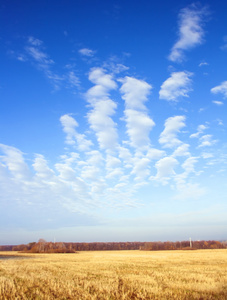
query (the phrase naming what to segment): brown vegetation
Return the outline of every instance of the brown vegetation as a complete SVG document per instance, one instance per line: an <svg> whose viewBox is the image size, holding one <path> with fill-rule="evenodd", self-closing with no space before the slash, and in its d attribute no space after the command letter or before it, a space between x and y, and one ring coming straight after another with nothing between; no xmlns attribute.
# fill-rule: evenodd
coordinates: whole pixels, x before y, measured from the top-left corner
<svg viewBox="0 0 227 300"><path fill-rule="evenodd" d="M209 241L193 241L192 243L192 247L190 247L190 241L172 242L150 242L144 243L144 247L141 247L141 250L148 250L152 251L163 250L187 250L206 249L223 249L227 248L226 244L225 244L218 241L213 240Z"/></svg>
<svg viewBox="0 0 227 300"><path fill-rule="evenodd" d="M26 245L25 244L14 246L0 246L0 251L19 251L35 253L73 253L79 251L95 251L118 250L148 250L152 251L163 250L180 250L213 249L223 249L227 248L227 244L225 242L213 241L193 241L191 249L189 241L173 242L116 242L102 243L98 242L94 243L67 243L59 242L55 243L51 242L47 242L41 238L37 243L33 242Z"/></svg>
<svg viewBox="0 0 227 300"><path fill-rule="evenodd" d="M31 259L13 260L0 260L0 299L6 300L21 299L43 299L47 300L58 299L98 300L141 299L175 299L179 300L198 299L217 299L222 300L227 299L227 250L215 250L179 251L92 251L75 254L26 254ZM4 255L12 255L12 252L5 252Z"/></svg>

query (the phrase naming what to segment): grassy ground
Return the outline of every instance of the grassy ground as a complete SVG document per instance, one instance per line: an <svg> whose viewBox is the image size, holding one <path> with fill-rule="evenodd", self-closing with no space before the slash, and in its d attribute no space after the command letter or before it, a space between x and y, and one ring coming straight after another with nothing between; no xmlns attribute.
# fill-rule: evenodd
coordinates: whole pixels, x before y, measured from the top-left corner
<svg viewBox="0 0 227 300"><path fill-rule="evenodd" d="M74 254L17 254L31 257L30 259L10 260L0 260L0 299L101 299L178 299L223 299L227 300L227 249L223 250L172 251L149 252L143 251L126 251L82 252ZM11 251L0 254L12 255Z"/></svg>

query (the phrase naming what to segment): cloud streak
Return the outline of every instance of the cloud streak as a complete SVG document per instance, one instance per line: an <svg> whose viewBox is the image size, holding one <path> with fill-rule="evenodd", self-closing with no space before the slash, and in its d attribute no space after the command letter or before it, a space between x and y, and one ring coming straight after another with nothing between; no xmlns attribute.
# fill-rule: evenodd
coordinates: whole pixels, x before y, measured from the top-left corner
<svg viewBox="0 0 227 300"><path fill-rule="evenodd" d="M26 39L27 41L23 53L17 56L17 59L22 62L29 62L42 72L47 79L51 82L55 89L59 89L63 86L66 88L75 89L75 87L77 91L80 86L80 81L73 70L70 70L69 72L61 74L55 72L54 68L56 64L54 60L50 58L50 57L46 51L43 41L40 40L31 36Z"/></svg>
<svg viewBox="0 0 227 300"><path fill-rule="evenodd" d="M204 31L203 26L204 18L207 14L207 8L198 9L194 4L181 10L179 17L179 30L178 34L179 36L178 40L174 45L171 50L170 54L168 58L174 62L182 62L184 58L184 51L187 51L203 43Z"/></svg>
<svg viewBox="0 0 227 300"><path fill-rule="evenodd" d="M219 93L223 95L224 98L227 98L227 81L222 82L220 85L219 85L211 89L211 93L215 94L219 94Z"/></svg>

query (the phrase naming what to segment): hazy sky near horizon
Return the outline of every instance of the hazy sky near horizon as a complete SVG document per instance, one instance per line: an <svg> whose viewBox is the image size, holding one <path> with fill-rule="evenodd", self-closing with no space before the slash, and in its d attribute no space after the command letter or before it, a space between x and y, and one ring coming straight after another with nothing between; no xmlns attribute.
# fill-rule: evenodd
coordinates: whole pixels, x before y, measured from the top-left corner
<svg viewBox="0 0 227 300"><path fill-rule="evenodd" d="M227 126L227 3L223 1L127 1L92 1L88 0L26 1L3 0L0 5L0 195L0 244L11 244L26 243L43 238L47 240L81 242L104 241L142 241L198 239L226 239L227 217Z"/></svg>

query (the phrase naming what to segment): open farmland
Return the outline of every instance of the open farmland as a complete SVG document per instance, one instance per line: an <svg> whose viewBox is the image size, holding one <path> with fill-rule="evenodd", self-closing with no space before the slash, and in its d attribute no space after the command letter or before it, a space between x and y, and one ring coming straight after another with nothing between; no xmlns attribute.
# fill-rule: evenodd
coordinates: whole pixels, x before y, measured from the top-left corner
<svg viewBox="0 0 227 300"><path fill-rule="evenodd" d="M1 252L0 255L12 255L27 256L31 259L18 259L0 260L0 299L114 299L211 299L227 299L227 249L219 250L173 251L117 251L81 252L73 254L19 254L15 252Z"/></svg>

